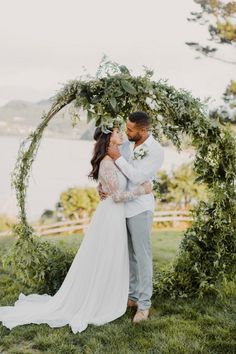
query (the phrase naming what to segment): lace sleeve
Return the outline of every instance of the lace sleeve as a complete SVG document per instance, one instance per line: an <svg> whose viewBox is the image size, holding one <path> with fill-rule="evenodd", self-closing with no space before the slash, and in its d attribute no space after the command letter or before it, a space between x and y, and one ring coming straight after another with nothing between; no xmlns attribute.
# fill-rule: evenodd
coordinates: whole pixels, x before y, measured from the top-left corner
<svg viewBox="0 0 236 354"><path fill-rule="evenodd" d="M124 202L132 200L136 198L137 196L145 194L145 190L143 186L139 185L139 186L130 191L120 191L119 188L119 181L116 169L118 169L117 168L111 160L103 160L100 164L99 177L104 187L108 193L112 198L114 202Z"/></svg>

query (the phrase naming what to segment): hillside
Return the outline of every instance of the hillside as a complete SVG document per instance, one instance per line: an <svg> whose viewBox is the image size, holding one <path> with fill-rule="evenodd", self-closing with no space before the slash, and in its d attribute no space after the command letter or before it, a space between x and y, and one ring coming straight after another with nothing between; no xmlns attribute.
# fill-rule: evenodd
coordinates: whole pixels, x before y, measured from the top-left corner
<svg viewBox="0 0 236 354"><path fill-rule="evenodd" d="M15 100L9 102L0 108L0 135L21 136L26 136L37 127L41 120L42 114L48 111L50 107L50 100L43 100L35 103L21 100ZM45 136L50 137L74 139L80 139L85 133L85 140L90 140L90 134L85 132L91 130L90 125L87 125L86 118L86 114L80 111L81 119L73 129L71 121L71 112L70 114L71 107L68 106L57 114L52 120L45 131Z"/></svg>

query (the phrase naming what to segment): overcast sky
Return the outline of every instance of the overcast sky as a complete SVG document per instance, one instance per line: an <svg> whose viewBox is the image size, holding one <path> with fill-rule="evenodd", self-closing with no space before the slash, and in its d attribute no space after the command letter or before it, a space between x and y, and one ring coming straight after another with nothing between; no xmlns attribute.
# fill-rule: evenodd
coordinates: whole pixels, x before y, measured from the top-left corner
<svg viewBox="0 0 236 354"><path fill-rule="evenodd" d="M177 87L185 88L192 91L194 95L201 97L211 96L218 101L227 84L236 74L233 66L209 59L194 60L196 54L185 45L184 41L199 41L204 42L208 34L206 28L187 21L190 11L199 10L198 6L191 0L172 1L168 0L101 0L97 1L73 0L2 0L0 16L0 106L11 100L16 99L35 101L51 97L68 80L78 78L82 73L85 66L90 74L94 74L103 54L107 54L110 59L127 66L132 70L133 74L141 74L143 64L155 70L155 79L164 78ZM226 58L232 58L232 52L226 47L220 55Z"/></svg>

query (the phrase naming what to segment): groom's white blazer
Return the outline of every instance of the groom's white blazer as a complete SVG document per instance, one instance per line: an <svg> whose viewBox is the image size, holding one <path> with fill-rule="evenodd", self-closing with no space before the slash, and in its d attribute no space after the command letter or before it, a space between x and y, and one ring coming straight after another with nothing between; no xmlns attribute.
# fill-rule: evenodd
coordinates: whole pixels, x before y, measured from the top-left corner
<svg viewBox="0 0 236 354"><path fill-rule="evenodd" d="M157 142L151 134L142 144L138 146L134 149L134 145L135 143L128 140L120 146L120 150L121 156L114 162L128 179L127 191L134 188L145 181L151 180L156 177L156 175L162 164L164 159L164 150L162 146ZM131 201L125 202L125 210L127 218L134 216L147 210L154 212L155 206L155 202L154 198L153 193L150 194L142 195ZM138 153L140 149L146 150L146 155L141 159L134 159L134 152Z"/></svg>

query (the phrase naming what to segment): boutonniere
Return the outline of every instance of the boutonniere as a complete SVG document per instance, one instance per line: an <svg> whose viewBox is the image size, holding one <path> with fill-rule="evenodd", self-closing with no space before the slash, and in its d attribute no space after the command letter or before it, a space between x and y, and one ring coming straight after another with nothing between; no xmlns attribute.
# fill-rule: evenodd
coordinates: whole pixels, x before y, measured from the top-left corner
<svg viewBox="0 0 236 354"><path fill-rule="evenodd" d="M149 151L142 148L137 151L135 152L134 153L133 159L136 160L140 160L144 158L146 156L147 156L148 152Z"/></svg>

